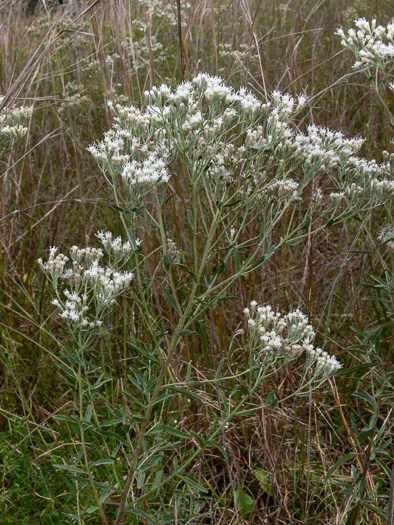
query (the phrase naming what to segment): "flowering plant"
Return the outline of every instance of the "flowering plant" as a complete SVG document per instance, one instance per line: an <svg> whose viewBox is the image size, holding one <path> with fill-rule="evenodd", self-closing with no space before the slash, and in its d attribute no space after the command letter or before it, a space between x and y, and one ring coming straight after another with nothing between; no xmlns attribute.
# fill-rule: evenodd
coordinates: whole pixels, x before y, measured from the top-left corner
<svg viewBox="0 0 394 525"><path fill-rule="evenodd" d="M0 96L0 158L5 151L9 149L13 142L20 139L27 133L28 129L25 125L26 121L31 117L33 109L31 106L25 106L17 107L16 105L4 106L4 96Z"/></svg>
<svg viewBox="0 0 394 525"><path fill-rule="evenodd" d="M114 525L119 525L127 511L147 519L151 517L138 505L150 495L157 496L163 486L186 484L191 492L204 493L206 489L184 473L201 451L213 445L235 417L244 417L257 409L247 405L263 384L296 359L305 356L297 388L283 399L268 397L264 406L311 393L341 368L339 360L314 344L315 330L299 309L284 315L254 301L245 311L247 331L239 330L233 338L243 335L246 360L237 369L202 378L188 366L185 375L171 367L175 357L180 358L186 340L221 302L228 301L240 280L258 269L285 245L292 245L325 228L387 202L394 193L392 160L380 165L357 155L364 141L312 125L305 132L297 131L296 119L309 103L305 95L295 97L275 91L264 103L245 88L235 91L219 78L201 74L171 90L166 84L146 92L146 109L109 103L114 115L114 124L101 143L88 146L116 200L112 207L124 229L127 241L102 232L96 234L104 248L71 249L69 259L52 248L47 263L39 262L50 279L57 297L54 301L70 331L73 347L68 360L79 389L79 419L67 419L79 428L82 448L73 464L57 465L70 473L77 485L77 521L85 520L98 512L103 523L110 523L109 499L116 502ZM129 375L122 386L124 406L107 420L96 413L101 384L112 379L94 365L94 348L105 321L120 294L132 297L142 331L129 329L126 335L135 354ZM212 429L201 435L161 423L162 413L178 396L212 406ZM184 464L163 467L157 475L156 465L166 463L166 452L177 445L185 450L185 442L191 446ZM102 457L94 458L87 444L86 433L102 437ZM80 493L86 490L92 491L96 504L92 510L82 507ZM176 222L179 218L188 223L190 237L177 239ZM152 252L146 253L140 239L148 234ZM58 290L62 282L68 283L63 298ZM153 270L147 261L160 253ZM109 266L101 266L105 248ZM97 466L103 467L98 480L94 473ZM167 211L172 201L175 212Z"/></svg>

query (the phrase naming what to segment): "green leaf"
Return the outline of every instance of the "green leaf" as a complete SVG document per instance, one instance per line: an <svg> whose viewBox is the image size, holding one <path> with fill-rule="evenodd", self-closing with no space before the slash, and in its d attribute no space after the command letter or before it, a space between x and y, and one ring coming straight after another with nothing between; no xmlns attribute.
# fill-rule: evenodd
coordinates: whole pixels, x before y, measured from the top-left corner
<svg viewBox="0 0 394 525"><path fill-rule="evenodd" d="M251 268L253 269L257 268L262 265L265 261L265 255L259 258L252 264Z"/></svg>
<svg viewBox="0 0 394 525"><path fill-rule="evenodd" d="M145 407L144 403L143 403L130 393L126 391L121 391L131 399L133 400L133 401L136 405L144 408Z"/></svg>
<svg viewBox="0 0 394 525"><path fill-rule="evenodd" d="M198 482L193 479L189 477L178 474L178 477L184 481L188 486L200 492L207 493L208 491L209 490L198 483Z"/></svg>
<svg viewBox="0 0 394 525"><path fill-rule="evenodd" d="M180 315L179 309L178 308L176 304L174 299L170 293L162 286L160 282L156 280L156 281L163 292L165 296L175 311Z"/></svg>
<svg viewBox="0 0 394 525"><path fill-rule="evenodd" d="M237 274L240 271L241 267L240 258L238 250L234 249L234 253L235 267Z"/></svg>
<svg viewBox="0 0 394 525"><path fill-rule="evenodd" d="M376 462L382 469L385 473L389 481L391 478L391 470L388 466L386 462L379 460L381 459L376 458Z"/></svg>
<svg viewBox="0 0 394 525"><path fill-rule="evenodd" d="M85 486L89 485L89 483L90 483L88 478L83 478L79 476L71 474L70 475L70 479L78 482L84 485Z"/></svg>
<svg viewBox="0 0 394 525"><path fill-rule="evenodd" d="M103 376L103 373L100 378L97 381L91 388L91 390L95 390L106 383L114 381L113 380L113 378L109 378L104 380L101 380Z"/></svg>
<svg viewBox="0 0 394 525"><path fill-rule="evenodd" d="M141 206L141 207L135 210L135 214L138 215L142 213L146 208L145 206ZM131 230L132 229L129 229L129 233Z"/></svg>
<svg viewBox="0 0 394 525"><path fill-rule="evenodd" d="M141 460L141 462L136 468L136 470L141 471L146 471L153 468L154 466L166 457L164 453L160 453L150 457L147 461L145 457Z"/></svg>
<svg viewBox="0 0 394 525"><path fill-rule="evenodd" d="M272 256L275 252L277 248L277 246L273 245L268 251L265 255L265 261L268 261Z"/></svg>
<svg viewBox="0 0 394 525"><path fill-rule="evenodd" d="M229 413L231 410L230 411L230 407L227 403L227 400L225 394L222 389L218 389L220 390L218 391L221 402L225 411L225 412Z"/></svg>
<svg viewBox="0 0 394 525"><path fill-rule="evenodd" d="M238 508L240 511L243 517L245 517L253 510L255 503L254 499L247 493L242 489L236 489L235 492L236 503Z"/></svg>
<svg viewBox="0 0 394 525"><path fill-rule="evenodd" d="M147 405L150 406L154 406L157 404L161 403L172 396L171 394L164 394L160 396L159 396Z"/></svg>
<svg viewBox="0 0 394 525"><path fill-rule="evenodd" d="M195 281L196 277L195 273L186 266L178 263L177 266L178 267L184 269Z"/></svg>
<svg viewBox="0 0 394 525"><path fill-rule="evenodd" d="M374 251L364 250L350 250L350 253L359 254L367 254L374 255L375 252Z"/></svg>
<svg viewBox="0 0 394 525"><path fill-rule="evenodd" d="M303 241L303 239L301 236L300 238L292 240L287 241L287 245L291 246L295 246L299 244Z"/></svg>
<svg viewBox="0 0 394 525"><path fill-rule="evenodd" d="M149 352L142 347L142 345L138 345L130 341L127 343L130 344L137 352L141 354L150 361L152 361L160 366L160 362L158 358L153 354Z"/></svg>
<svg viewBox="0 0 394 525"><path fill-rule="evenodd" d="M167 425L158 425L147 432L147 435L152 435L159 434L163 432L167 432L173 436L185 439L189 439L189 440L193 439L193 436Z"/></svg>
<svg viewBox="0 0 394 525"><path fill-rule="evenodd" d="M213 443L214 446L221 452L222 456L226 459L228 459L228 455L224 448L223 447L220 443Z"/></svg>
<svg viewBox="0 0 394 525"><path fill-rule="evenodd" d="M115 205L109 205L109 209L115 214L118 216L120 216L124 211L123 209Z"/></svg>
<svg viewBox="0 0 394 525"><path fill-rule="evenodd" d="M387 518L387 515L379 508L374 504L371 502L367 502L363 499L362 501L364 506L370 510L384 520Z"/></svg>
<svg viewBox="0 0 394 525"><path fill-rule="evenodd" d="M79 424L80 423L77 419L66 416L59 415L55 415L52 417L56 420L61 421L65 421L69 423L75 424Z"/></svg>
<svg viewBox="0 0 394 525"><path fill-rule="evenodd" d="M94 479L93 483L96 487L101 489L108 490L112 490L116 491L117 489L113 486L109 485L109 483L107 482L103 482L95 481Z"/></svg>
<svg viewBox="0 0 394 525"><path fill-rule="evenodd" d="M192 214L190 210L187 210L187 218L190 226L193 231L195 230L195 227L193 218Z"/></svg>
<svg viewBox="0 0 394 525"><path fill-rule="evenodd" d="M356 392L351 395L354 397L360 398L362 399L369 403L372 407L375 407L376 405L375 401L367 394L362 393L358 392Z"/></svg>
<svg viewBox="0 0 394 525"><path fill-rule="evenodd" d="M85 415L84 421L89 422L91 421L91 417L92 417L93 410L91 405L90 404L87 408Z"/></svg>
<svg viewBox="0 0 394 525"><path fill-rule="evenodd" d="M104 489L99 499L100 503L103 504L106 500L110 492L110 489Z"/></svg>
<svg viewBox="0 0 394 525"><path fill-rule="evenodd" d="M102 430L97 428L93 428L93 429L96 433L105 437L111 438L121 443L127 447L129 447L127 440L123 438L123 437L116 433Z"/></svg>
<svg viewBox="0 0 394 525"><path fill-rule="evenodd" d="M141 518L145 520L153 525L158 525L156 521L153 518L143 511L138 509L134 509L126 508L125 512L128 513L132 514Z"/></svg>
<svg viewBox="0 0 394 525"><path fill-rule="evenodd" d="M329 478L338 468L349 460L354 458L354 454L353 453L350 453L346 454L335 463L329 470L326 476L323 481L324 484L326 484Z"/></svg>
<svg viewBox="0 0 394 525"><path fill-rule="evenodd" d="M153 489L154 489L158 487L162 479L163 475L163 471L161 470L156 473L153 483L152 488Z"/></svg>
<svg viewBox="0 0 394 525"><path fill-rule="evenodd" d="M121 417L101 424L101 427L109 427L121 424L124 424L125 420L125 418L123 417Z"/></svg>
<svg viewBox="0 0 394 525"><path fill-rule="evenodd" d="M224 205L225 209L226 207L230 207L234 206L240 202L241 202L241 199L237 199L237 200L231 202Z"/></svg>
<svg viewBox="0 0 394 525"><path fill-rule="evenodd" d="M205 404L206 402L201 396L193 392L173 386L165 386L164 388L175 392L183 396L190 398L195 399Z"/></svg>
<svg viewBox="0 0 394 525"><path fill-rule="evenodd" d="M225 267L225 260L224 262L221 258L220 261L220 262L216 271L216 274L219 275L224 271Z"/></svg>
<svg viewBox="0 0 394 525"><path fill-rule="evenodd" d="M343 370L336 373L336 377L347 375L360 370L366 370L371 369L379 365L375 362L370 362L372 363L367 363L353 367L347 369L343 369Z"/></svg>
<svg viewBox="0 0 394 525"><path fill-rule="evenodd" d="M53 467L57 469L64 470L71 473L80 474L87 474L86 469L76 468L78 467L73 467L68 465L58 464L54 464Z"/></svg>
<svg viewBox="0 0 394 525"><path fill-rule="evenodd" d="M268 395L265 401L265 406L269 406L271 407L276 406L277 402L277 398L276 393L275 391L271 391Z"/></svg>
<svg viewBox="0 0 394 525"><path fill-rule="evenodd" d="M105 459L98 460L91 464L91 467L95 466L106 465L110 465L114 463L114 459L108 458L103 458Z"/></svg>
<svg viewBox="0 0 394 525"><path fill-rule="evenodd" d="M264 470L260 469L256 471L255 470L255 475L258 480L259 480L261 489L266 493L270 495L274 495L272 494L271 485L271 474Z"/></svg>
<svg viewBox="0 0 394 525"><path fill-rule="evenodd" d="M213 303L224 302L222 301L233 300L237 300L240 298L236 296L227 296L224 291L223 293L219 295L216 299L214 297Z"/></svg>
<svg viewBox="0 0 394 525"><path fill-rule="evenodd" d="M188 336L198 333L195 331L193 331L186 329L180 332L180 336Z"/></svg>
<svg viewBox="0 0 394 525"><path fill-rule="evenodd" d="M138 490L142 488L144 484L145 479L145 475L146 475L144 471L140 471L139 473L138 471L137 482L137 488Z"/></svg>

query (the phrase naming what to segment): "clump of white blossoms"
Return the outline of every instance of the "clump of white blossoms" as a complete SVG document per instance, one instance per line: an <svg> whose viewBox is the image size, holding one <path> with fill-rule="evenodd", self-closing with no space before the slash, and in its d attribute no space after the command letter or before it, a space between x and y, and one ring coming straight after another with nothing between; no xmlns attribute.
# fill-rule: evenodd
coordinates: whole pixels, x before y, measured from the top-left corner
<svg viewBox="0 0 394 525"><path fill-rule="evenodd" d="M167 249L168 257L170 261L171 264L179 264L181 260L181 252L178 247L176 243L170 238L166 238L167 244Z"/></svg>
<svg viewBox="0 0 394 525"><path fill-rule="evenodd" d="M378 236L379 241L383 244L394 250L394 226L392 225L386 225L381 231Z"/></svg>
<svg viewBox="0 0 394 525"><path fill-rule="evenodd" d="M167 2L164 0L138 0L139 3L144 6L151 11L152 15L166 22L171 26L176 27L178 22L176 6L174 2ZM185 2L182 4L181 17L181 25L187 27L188 21L186 13L191 8L191 4L189 2Z"/></svg>
<svg viewBox="0 0 394 525"><path fill-rule="evenodd" d="M256 301L252 301L249 308L245 308L244 313L247 319L249 332L252 343L257 350L259 358L265 362L282 358L286 360L293 360L304 352L307 354L307 366L315 365L315 375L319 374L326 378L340 369L341 365L334 356L330 356L320 348L315 348L312 343L315 337L315 332L307 317L298 309L285 315L273 310L271 306L259 306Z"/></svg>
<svg viewBox="0 0 394 525"><path fill-rule="evenodd" d="M394 61L394 20L385 27L377 24L376 19L373 19L370 23L363 18L355 20L356 29L352 28L348 30L347 35L341 27L336 33L342 38L341 44L352 52L356 56L356 61L353 67L359 69L385 68Z"/></svg>
<svg viewBox="0 0 394 525"><path fill-rule="evenodd" d="M248 59L254 58L252 59L258 58L258 54L256 52L256 46L254 42L250 45L246 44L240 44L238 48L234 49L234 47L232 44L224 43L218 45L218 52L220 57L225 58L233 58L243 60Z"/></svg>
<svg viewBox="0 0 394 525"><path fill-rule="evenodd" d="M25 125L26 121L31 117L33 109L32 106L17 107L16 105L10 105L12 106L2 108L0 111L0 155L15 141L26 135L28 129ZM5 96L0 96L0 108L4 100Z"/></svg>
<svg viewBox="0 0 394 525"><path fill-rule="evenodd" d="M99 239L108 255L111 263L116 264L124 263L128 261L131 256L140 246L143 242L138 238L137 238L131 242L129 241L123 242L120 236L113 238L112 232L99 231L95 236Z"/></svg>
<svg viewBox="0 0 394 525"><path fill-rule="evenodd" d="M61 104L59 108L59 113L66 113L70 111L80 111L92 104L92 100L84 93L84 86L74 81L66 84L64 89L65 93L64 100Z"/></svg>
<svg viewBox="0 0 394 525"><path fill-rule="evenodd" d="M103 266L99 263L105 256L103 249L91 247L81 248L74 246L70 249L69 256L59 253L57 247L50 248L49 257L47 261L38 258L38 264L46 274L54 289L56 297L52 302L59 310L59 314L67 323L71 332L92 329L101 325L105 316L112 307L117 297L125 291L134 277L133 273L125 271L121 272L116 267L129 259L133 252L130 242L123 243L120 237L113 239L112 232L98 232L97 236L102 243L105 251L107 252L108 264ZM61 295L61 290L63 282L66 287Z"/></svg>
<svg viewBox="0 0 394 525"><path fill-rule="evenodd" d="M393 166L388 163L380 165L357 156L364 141L362 138L347 138L341 133L313 125L307 127L306 134L297 130L295 119L308 103L306 95L293 96L274 91L269 100L263 102L245 88L235 91L220 78L200 74L188 82L184 82L173 89L164 84L145 93L147 104L144 110L131 106L108 103L115 115L113 129L105 133L103 141L88 148L100 167L110 187L136 209L148 193L169 182L171 176L183 174L193 186L209 188L217 204L231 196L239 198L244 202L261 210L266 209L276 200L281 207L303 199L303 194L310 181L319 174L325 172L335 177L336 193L343 196L342 203L354 209L369 208L393 196L392 182ZM178 165L181 157L184 170Z"/></svg>

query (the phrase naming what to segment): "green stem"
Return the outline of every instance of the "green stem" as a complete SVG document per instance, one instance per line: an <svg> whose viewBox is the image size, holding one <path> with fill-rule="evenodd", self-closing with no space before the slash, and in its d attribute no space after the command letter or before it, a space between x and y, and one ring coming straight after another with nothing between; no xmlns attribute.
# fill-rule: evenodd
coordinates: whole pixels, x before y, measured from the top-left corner
<svg viewBox="0 0 394 525"><path fill-rule="evenodd" d="M210 251L210 246L216 230L220 212L218 209L213 220L204 251L199 271L191 292L188 304L180 320L172 338L171 346L166 360L161 369L157 380L156 385L150 400L150 404L147 409L139 434L136 446L132 455L131 464L122 495L115 524L119 525L126 507L127 500L134 476L135 466L139 456L150 420L151 415L154 408L153 403L157 398L160 392L163 380L176 349L183 330L190 314L194 307L194 303L199 283L206 265L208 255Z"/></svg>
<svg viewBox="0 0 394 525"><path fill-rule="evenodd" d="M80 362L78 365L78 377L79 399L80 423L80 433L85 466L96 504L100 511L101 519L105 525L110 525L110 523L103 507L100 501L89 464L88 456L86 446L84 428L83 398L83 388L82 369L82 365ZM82 354L82 348L81 351Z"/></svg>

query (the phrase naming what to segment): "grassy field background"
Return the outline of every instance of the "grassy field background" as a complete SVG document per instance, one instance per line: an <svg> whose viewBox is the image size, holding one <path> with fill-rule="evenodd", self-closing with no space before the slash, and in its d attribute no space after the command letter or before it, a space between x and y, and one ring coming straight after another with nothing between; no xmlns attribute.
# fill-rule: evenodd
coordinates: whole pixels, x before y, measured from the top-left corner
<svg viewBox="0 0 394 525"><path fill-rule="evenodd" d="M235 88L246 86L262 98L274 90L311 96L310 107L298 126L314 123L343 131L346 136L364 136L363 156L382 162L384 150L392 151L392 129L387 114L372 94L367 77L352 69L353 59L333 33L341 26L351 28L354 18L376 19L385 26L394 16L392 0L288 0L199 0L181 1L182 46L179 42L176 3L158 0L154 5L135 0L97 1L92 4L10 1L0 2L0 93L19 105L28 104L34 107L26 136L1 158L0 172L0 522L6 524L71 524L74 503L70 484L63 472L52 467L75 452L74 438L68 425L53 418L57 414L72 414L76 401L75 389L56 359L64 331L50 304L51 294L36 262L50 246L94 243L94 233L101 229L121 230L117 215L110 209L111 199L98 168L86 149L112 125L107 100L144 105L143 91L163 82L173 86L201 71L219 76ZM382 302L367 299L380 293L375 280L393 272L391 249L376 250L378 231L390 219L390 208L381 208L362 221L353 220L324 230L308 242L281 249L262 269L235 285L230 294L238 299L212 310L183 346L171 367L175 372L191 361L201 377L206 377L223 362L231 369L240 357L230 349L232 336L241 326L242 309L252 298L272 304L284 311L300 306L316 327L321 345L339 358L347 372L329 383L313 397L301 398L232 423L224 434L229 461L211 448L189 468L209 492L203 497L187 494L175 499L172 486L157 499L144 501L144 509L186 508L200 503L210 515L192 523L234 524L386 524L392 462L392 325ZM123 404L122 390L129 360L137 357L127 342L129 330L141 330L135 320L136 310L126 296L114 311L110 329L98 348L98 354L116 379L106 391L114 409ZM175 403L163 418L171 425L176 418L181 428L201 432L210 422L210 406L202 414L193 401L185 407ZM191 249L184 243L187 218L178 201L172 211L171 234L185 254ZM295 379L291 368L272 384L258 394L262 400L273 388L291 391ZM151 255L151 272L155 269L158 239L142 232L144 255ZM170 330L173 322L157 289L151 298ZM174 518L157 509L158 523L177 523ZM123 523L146 523L143 519L128 515ZM386 103L393 108L393 95L386 91ZM320 186L329 185L321 175ZM183 199L190 199L185 187Z"/></svg>

